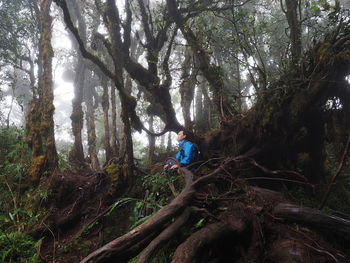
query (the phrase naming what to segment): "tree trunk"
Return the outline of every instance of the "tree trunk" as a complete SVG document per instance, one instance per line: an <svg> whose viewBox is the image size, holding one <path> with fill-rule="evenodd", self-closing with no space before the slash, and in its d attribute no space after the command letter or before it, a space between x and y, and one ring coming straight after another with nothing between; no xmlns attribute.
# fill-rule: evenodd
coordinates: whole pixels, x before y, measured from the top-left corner
<svg viewBox="0 0 350 263"><path fill-rule="evenodd" d="M124 85L123 72L123 54L121 49L122 45L121 40L121 34L120 32L121 28L118 8L115 4L114 0L107 0L106 4L106 8L107 28L111 37L112 41L112 48L113 52L112 56L114 65L115 73L113 80L114 84L118 91L121 103L121 118L123 122L124 126L124 131L126 146L126 159L128 175L127 176L127 183L128 187L133 187L134 173L133 175L134 167L134 161L133 146L131 126L131 122L130 120L136 106L136 101L129 95L125 89Z"/></svg>
<svg viewBox="0 0 350 263"><path fill-rule="evenodd" d="M198 83L200 84L196 86L195 95L195 112L196 120L195 118L196 124L196 126L199 121L199 120L203 119L203 94L202 90L200 86L201 83Z"/></svg>
<svg viewBox="0 0 350 263"><path fill-rule="evenodd" d="M151 165L152 165L154 160L155 144L155 137L151 135L148 135L149 148L148 149L148 164ZM148 127L151 132L154 132L153 126L154 116L152 115L149 116L149 121L148 123L149 127Z"/></svg>
<svg viewBox="0 0 350 263"><path fill-rule="evenodd" d="M86 120L88 139L88 150L89 156L91 163L92 168L96 170L100 169L99 168L99 161L97 156L96 145L96 139L95 118L95 109L94 104L95 104L93 100L94 98L94 91L95 87L93 85L89 84L86 87L85 101L86 103ZM91 78L91 73L90 75L90 80Z"/></svg>
<svg viewBox="0 0 350 263"><path fill-rule="evenodd" d="M35 76L35 68L34 63L30 63L30 81L32 90L33 98L38 98L39 94L39 91L35 84L36 83ZM39 3L39 1L35 0L30 0L33 7L34 12L37 17L35 25L38 27L40 32L42 31L42 27L40 19L40 9L38 5ZM40 76L42 75L43 65L42 66L43 60L42 62L42 57L40 54L40 47L39 49L39 54L36 62L37 64L37 75Z"/></svg>
<svg viewBox="0 0 350 263"><path fill-rule="evenodd" d="M185 54L185 58L182 67L182 73L181 78L182 82L179 89L181 97L181 103L183 115L185 123L185 128L189 129L191 125L191 111L190 107L194 97L195 84L196 80L196 76L191 50L187 47Z"/></svg>
<svg viewBox="0 0 350 263"><path fill-rule="evenodd" d="M116 97L115 88L111 88L111 111L112 125L111 144L111 148L113 157L118 157L119 153L118 141L117 132L117 121L116 102Z"/></svg>
<svg viewBox="0 0 350 263"><path fill-rule="evenodd" d="M85 166L85 162L83 146L82 139L82 132L84 121L84 113L82 108L82 104L84 96L84 89L86 74L86 67L84 59L79 51L77 43L72 35L70 35L73 43L77 52L77 61L75 67L74 94L74 98L72 102L72 113L70 117L72 122L72 128L74 139L74 144L72 149L69 154L69 160L73 163L78 166ZM73 14L73 18L77 21L80 34L84 44L86 44L86 26L84 20L81 15L80 8L76 0L72 0L74 1L69 1L69 6L71 9Z"/></svg>
<svg viewBox="0 0 350 263"><path fill-rule="evenodd" d="M116 119L117 133L118 145L119 149L118 150L118 156L123 156L125 153L125 140L123 135L124 125L121 119L121 114L120 116L121 108L120 98L116 97L116 111L120 113L118 115L117 113Z"/></svg>
<svg viewBox="0 0 350 263"><path fill-rule="evenodd" d="M126 156L126 162L128 166L128 168L127 183L128 187L133 187L134 175L133 173L134 169L134 163L133 144L131 126L129 118L129 113L127 109L128 105L128 103L125 98L121 95L121 109L122 107L121 114L121 118L123 122L124 126L124 127L123 131L125 136Z"/></svg>
<svg viewBox="0 0 350 263"><path fill-rule="evenodd" d="M237 50L236 54L235 65L235 72L236 84L236 89L235 93L237 94L237 103L238 111L241 112L245 111L246 109L243 94L243 86L241 82L242 81L240 65L239 57L239 53Z"/></svg>
<svg viewBox="0 0 350 263"><path fill-rule="evenodd" d="M203 94L203 116L208 116L206 117L207 119L202 121L204 122L201 124L204 132L208 131L212 128L216 126L216 123L213 117L215 113L216 112L208 93L208 89L206 83L207 83L204 77L202 77L200 83L200 88Z"/></svg>
<svg viewBox="0 0 350 263"><path fill-rule="evenodd" d="M126 136L124 132L124 124L122 121L120 124L121 130L120 128L121 134L121 140L119 152L120 155L125 155L126 151ZM125 90L128 95L130 95L132 91L132 81L129 75L126 76L125 86Z"/></svg>
<svg viewBox="0 0 350 263"><path fill-rule="evenodd" d="M165 148L166 147L165 143L166 135L162 135L161 137L160 135L160 146L161 148Z"/></svg>
<svg viewBox="0 0 350 263"><path fill-rule="evenodd" d="M101 82L102 88L103 86L102 104L103 110L104 130L104 141L105 155L106 163L108 163L110 159L111 160L113 155L110 142L110 137L109 116L109 96L108 85L108 81L106 77L102 77Z"/></svg>
<svg viewBox="0 0 350 263"><path fill-rule="evenodd" d="M86 70L83 59L80 55L76 67L76 74L74 84L74 92L75 96L72 103L73 107L72 113L70 117L72 122L72 129L74 138L74 142L73 147L69 154L69 160L73 163L78 166L84 165L85 162L82 141L83 117L82 103L83 99L83 94L85 75L85 70Z"/></svg>
<svg viewBox="0 0 350 263"><path fill-rule="evenodd" d="M45 175L48 176L52 174L58 167L58 157L55 144L54 129L54 122L53 118L54 110L53 100L52 65L53 50L51 44L51 33L52 19L50 15L51 0L43 0L40 4L40 20L41 26L40 49L40 53L42 64L42 75L39 76L39 99L33 98L31 105L31 112L29 116L29 121L27 126L29 130L29 139L32 150L31 164L29 172L32 183L38 183L41 176Z"/></svg>
<svg viewBox="0 0 350 263"><path fill-rule="evenodd" d="M209 115L204 115L205 111L208 113L208 109L205 109L203 106L203 93L202 89L203 83L205 86L205 81L201 80L203 81L200 81L199 85L197 85L195 99L195 110L196 120L195 118L196 124L195 122L196 127L196 131L199 133L203 133L206 131L205 126L207 123L208 125L208 117ZM204 120L204 116L206 116L207 120L206 121Z"/></svg>
<svg viewBox="0 0 350 263"><path fill-rule="evenodd" d="M301 23L298 14L298 10L300 1L294 0L285 0L286 7L285 11L289 27L290 32L289 36L291 43L291 48L292 62L296 63L299 59L301 56L302 49L301 38Z"/></svg>
<svg viewBox="0 0 350 263"><path fill-rule="evenodd" d="M171 151L172 147L172 143L171 132L169 132L168 135L167 146L166 151L169 152Z"/></svg>
<svg viewBox="0 0 350 263"><path fill-rule="evenodd" d="M38 183L42 173L43 165L43 156L44 158L43 152L41 130L41 103L39 98L34 97L31 101L29 107L29 112L27 118L26 128L27 132L26 140L31 150L31 161L29 171L30 181L34 184Z"/></svg>
<svg viewBox="0 0 350 263"><path fill-rule="evenodd" d="M41 128L43 133L43 137L45 158L45 171L49 174L55 170L58 166L58 157L56 149L54 131L55 126L53 117L55 108L53 103L54 99L53 89L52 72L52 62L53 52L51 44L51 35L52 19L50 15L50 9L52 0L45 0L41 3L42 17L42 25L43 33L41 38L41 42L43 58L43 74L41 82L42 84L43 99L42 97L43 105L43 110L42 108L43 115Z"/></svg>

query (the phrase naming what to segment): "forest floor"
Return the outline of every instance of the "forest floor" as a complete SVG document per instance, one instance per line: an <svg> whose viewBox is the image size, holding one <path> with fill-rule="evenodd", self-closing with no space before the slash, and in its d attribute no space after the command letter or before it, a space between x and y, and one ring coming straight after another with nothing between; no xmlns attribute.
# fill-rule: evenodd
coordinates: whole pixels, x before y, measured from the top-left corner
<svg viewBox="0 0 350 263"><path fill-rule="evenodd" d="M113 187L119 188L118 184L112 182L112 178L106 173L102 172L96 172L89 169L77 171L67 171L63 173L56 174L50 183L51 195L50 202L47 208L47 213L38 230L45 232L45 238L40 249L40 257L43 262L57 262L64 263L77 262L92 249L101 246L106 237L102 236L101 228L111 220L105 216L112 208L113 200L119 199ZM123 234L127 228L128 230L130 209L124 206L118 208L118 217L113 222L113 236ZM44 185L49 182L43 182Z"/></svg>
<svg viewBox="0 0 350 263"><path fill-rule="evenodd" d="M177 246L174 257L182 258L180 246L185 251L189 249L201 251L202 255L196 257L197 262L233 262L232 259L243 259L253 262L292 262L350 262L349 238L343 238L348 232L325 227L322 222L309 220L310 216L323 218L323 214L319 215L313 210L298 211L301 220L294 220L291 211L296 211L296 206L280 193L262 188L249 186L244 180L228 178L227 171L217 177L215 183L208 183L199 189L190 204L191 208L196 207L187 223L168 242L168 247L158 253L154 262L171 262L169 257ZM78 262L95 250L130 230L133 223L138 224L143 222L151 215L157 217L156 209L171 206L174 201L174 194L170 191L168 179L163 180L156 168L147 180L152 180L151 184L145 185L144 181L137 181L138 187L130 198L122 195L124 185L118 181L118 177L104 172L96 172L86 169L78 172L68 171L55 175L50 183L52 191L52 201L47 208L47 214L36 232L44 233L45 238L40 249L41 261L49 263L69 263ZM183 194L184 180L173 181L179 196ZM173 262L191 262L186 259ZM214 227L223 231L215 232ZM207 174L211 169L206 169Z"/></svg>

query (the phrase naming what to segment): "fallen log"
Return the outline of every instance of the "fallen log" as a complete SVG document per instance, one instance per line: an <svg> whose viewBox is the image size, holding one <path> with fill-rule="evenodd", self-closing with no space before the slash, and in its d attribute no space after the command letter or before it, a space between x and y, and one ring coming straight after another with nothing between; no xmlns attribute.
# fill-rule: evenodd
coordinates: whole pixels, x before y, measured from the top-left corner
<svg viewBox="0 0 350 263"><path fill-rule="evenodd" d="M337 237L344 242L341 244L348 248L350 247L349 243L350 239L350 221L346 219L336 216L327 214L316 209L284 203L280 203L275 207L273 211L275 216L293 222L301 223L323 232L329 236L333 237Z"/></svg>

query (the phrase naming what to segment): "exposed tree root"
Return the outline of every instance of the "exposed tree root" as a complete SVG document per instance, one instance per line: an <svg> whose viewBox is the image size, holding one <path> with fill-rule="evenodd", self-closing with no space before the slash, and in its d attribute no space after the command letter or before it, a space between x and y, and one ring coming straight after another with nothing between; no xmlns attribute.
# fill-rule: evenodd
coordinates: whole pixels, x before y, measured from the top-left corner
<svg viewBox="0 0 350 263"><path fill-rule="evenodd" d="M186 183L184 188L180 194L169 204L158 211L157 214L128 233L112 241L92 253L82 260L81 263L86 263L91 261L96 262L106 262L113 259L118 259L120 254L126 249L127 249L134 244L140 242L150 234L163 228L175 217L184 211L194 198L196 193L196 188L206 181L210 179L221 171L221 166L211 173L194 181L193 180L193 174L185 168L179 168L185 175L185 179Z"/></svg>
<svg viewBox="0 0 350 263"><path fill-rule="evenodd" d="M99 248L81 260L81 263L102 262L126 262L138 255L138 263L152 262L153 258L159 256L158 252L171 241L175 244L174 254L171 263L206 262L250 261L255 262L283 262L290 260L305 262L347 262L347 256L336 253L326 241L338 242L337 246L347 249L350 235L350 221L334 216L328 215L318 210L293 205L278 192L258 187L251 187L245 183L245 179L235 179L238 170L252 165L247 154L233 158L227 158L213 171L196 179L190 171L184 168L179 168L185 179L185 185L180 194L167 205L162 208L152 217L129 232ZM104 182L97 186L92 186L90 181L84 178L78 180L83 190L75 192L65 203L61 200L70 188L57 188L59 193L57 201L62 207L61 214L66 216L58 221L57 228L68 229L63 227L70 223L78 212L87 215L90 206L82 206L80 199L85 199L99 191L101 195L99 199L103 197ZM94 222L104 214L110 206L101 206L101 200L94 201L91 205L98 207L85 223ZM203 227L186 238L179 229L191 230L195 222L191 219L199 220L199 212L204 212L200 217L205 223ZM289 226L289 222L294 222L311 228L310 233L294 233L300 231L293 225ZM320 246L312 241L312 234L325 236ZM91 234L95 240L100 242L103 238L97 236L95 231L102 231L96 228ZM72 235L82 234L82 230L72 233ZM169 257L172 251L167 251Z"/></svg>
<svg viewBox="0 0 350 263"><path fill-rule="evenodd" d="M180 216L156 238L142 251L138 257L138 259L137 263L148 263L153 255L160 246L162 245L175 235L175 234L188 220L191 214L191 208L187 208L183 213L181 216Z"/></svg>
<svg viewBox="0 0 350 263"><path fill-rule="evenodd" d="M330 259L335 262L345 262L346 257L332 252L320 246L316 246L308 239L300 235L295 235L292 230L286 230L285 223L281 219L300 223L307 226L311 225L318 233L336 235L344 241L349 241L350 231L350 221L326 214L314 209L292 205L279 193L258 187L249 187L249 191L237 192L237 200L244 200L234 202L229 198L220 201L228 210L211 215L207 225L191 235L180 245L176 249L171 262L176 263L203 262L203 251L210 254L213 248L213 255L220 254L220 249L228 249L216 246L224 239L236 240L231 246L236 246L235 253L229 255L234 260L248 260L259 261L265 253L265 262L281 262L288 259L303 260L299 262L325 262ZM83 259L80 263L97 262L126 262L138 254L138 263L152 262L152 258L160 248L178 233L180 228L186 226L191 213L202 210L195 207L191 208L193 204L200 205L201 200L196 200L200 190L201 195L205 195L202 186L213 178L217 180L220 173L226 174L231 172L243 163L249 163L245 157L241 156L236 158L228 158L214 171L195 180L192 173L184 168L179 169L184 173L186 183L181 193L170 203L158 211L154 216L124 235L106 244ZM232 163L230 172L226 169ZM229 191L232 191L232 186L227 186ZM245 241L241 244L237 241L241 239Z"/></svg>
<svg viewBox="0 0 350 263"><path fill-rule="evenodd" d="M230 215L222 221L210 224L206 226L190 236L189 238L176 249L175 253L171 262L174 263L188 263L195 262L195 259L201 249L219 240L220 239L230 235L236 235L242 232L246 227L246 223L241 219L234 215Z"/></svg>
<svg viewBox="0 0 350 263"><path fill-rule="evenodd" d="M195 190L192 185L193 179L192 180L193 175L187 172L186 177L186 185L182 192L168 205L159 210L157 214L145 222L126 234L110 242L99 249L95 251L82 260L81 263L92 261L95 262L105 262L112 259L118 259L119 255L126 249L127 249L134 244L140 242L150 234L154 231L158 231L163 228L166 224L185 209L185 208L193 198L195 193Z"/></svg>

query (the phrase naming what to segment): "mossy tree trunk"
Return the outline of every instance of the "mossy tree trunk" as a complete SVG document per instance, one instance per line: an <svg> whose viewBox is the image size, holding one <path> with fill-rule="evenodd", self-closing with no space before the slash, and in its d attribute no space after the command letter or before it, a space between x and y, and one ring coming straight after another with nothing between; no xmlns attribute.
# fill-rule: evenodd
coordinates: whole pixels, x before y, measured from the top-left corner
<svg viewBox="0 0 350 263"><path fill-rule="evenodd" d="M85 166L85 162L83 146L82 139L82 131L84 123L84 113L82 108L82 104L84 96L84 89L87 70L86 62L77 48L77 61L75 65L74 93L74 98L72 102L72 112L70 117L74 139L74 143L72 148L69 154L69 161L77 166ZM72 11L73 17L77 22L81 37L84 43L86 43L86 25L83 18L81 13L80 8L76 0L72 0L74 1L69 1L69 6ZM73 36L70 37L75 47L77 47L77 44Z"/></svg>
<svg viewBox="0 0 350 263"><path fill-rule="evenodd" d="M86 92L85 98L86 106L86 122L88 138L88 152L91 163L91 167L96 170L100 169L99 168L99 161L97 156L96 143L96 138L95 117L95 109L98 105L97 102L93 100L95 99L96 101L95 90L95 86L90 83L85 86ZM90 81L91 79L91 72L90 74Z"/></svg>
<svg viewBox="0 0 350 263"><path fill-rule="evenodd" d="M30 177L30 181L34 184L38 183L41 176L42 171L43 167L43 150L42 146L41 125L41 106L40 99L34 97L31 101L29 107L29 111L28 113L26 126L27 132L26 140L31 150L31 161L29 173Z"/></svg>
<svg viewBox="0 0 350 263"><path fill-rule="evenodd" d="M105 155L106 163L113 157L110 141L110 136L109 107L109 89L108 80L105 76L101 76L100 80L103 88L102 102L103 114L104 131L104 135L103 144L104 142ZM113 88L114 87L110 88L113 89Z"/></svg>
<svg viewBox="0 0 350 263"><path fill-rule="evenodd" d="M218 125L213 116L217 115L216 107L213 104L209 96L207 82L204 76L200 75L198 77L198 82L196 90L196 96L195 101L196 99L195 113L196 117L195 122L196 132L203 134Z"/></svg>
<svg viewBox="0 0 350 263"><path fill-rule="evenodd" d="M85 74L86 68L83 61L83 58L79 56L76 66L74 86L74 92L75 96L72 103L72 112L71 116L70 116L74 141L73 147L69 153L69 158L70 162L78 166L84 165L85 161L84 157L84 153L82 141L82 132L84 121L83 119L84 115L82 107L84 83L85 78Z"/></svg>
<svg viewBox="0 0 350 263"><path fill-rule="evenodd" d="M114 1L112 0L107 0L105 12L105 19L108 31L111 37L112 42L111 42L113 65L114 63L114 78L112 79L117 90L118 90L121 103L121 118L123 122L124 126L124 133L126 145L126 162L128 166L127 182L130 188L134 179L133 173L134 169L134 161L133 146L131 126L130 118L131 118L130 114L136 106L136 101L129 95L127 93L124 86L123 71L123 54L121 48L122 47L121 36L120 29L121 31L121 26L119 18L119 13Z"/></svg>
<svg viewBox="0 0 350 263"><path fill-rule="evenodd" d="M112 122L111 141L111 148L113 157L118 157L119 153L119 146L117 130L117 120L116 95L115 88L111 88L111 114Z"/></svg>
<svg viewBox="0 0 350 263"><path fill-rule="evenodd" d="M123 122L121 122L121 127L120 132L121 142L119 148L119 154L122 156L124 156L126 152L126 136ZM128 96L131 96L132 90L132 81L129 75L127 74L126 73L125 87L125 91ZM121 103L119 104L121 107ZM118 101L121 102L120 100ZM120 118L121 120L121 115ZM115 91L114 92L115 94Z"/></svg>
<svg viewBox="0 0 350 263"><path fill-rule="evenodd" d="M54 131L54 121L53 119L54 109L53 101L54 97L53 92L52 69L52 62L53 52L51 44L51 33L52 19L50 15L51 0L44 0L40 2L40 20L41 26L40 49L40 54L42 62L42 67L41 74L39 77L38 98L33 98L31 105L31 111L29 115L27 124L29 145L31 146L32 152L31 163L29 172L31 181L36 184L42 176L50 176L58 167L58 157L56 149Z"/></svg>
<svg viewBox="0 0 350 263"><path fill-rule="evenodd" d="M195 117L194 121L195 121L196 130L200 133L202 133L203 132L201 128L199 126L201 125L199 124L203 122L203 94L200 84L196 86L195 95L195 111L194 113Z"/></svg>
<svg viewBox="0 0 350 263"><path fill-rule="evenodd" d="M186 48L185 56L182 67L181 84L179 89L181 97L181 103L182 111L185 123L185 127L189 129L191 125L191 112L190 108L194 97L194 93L196 81L196 72L193 61L193 54L191 49L190 48Z"/></svg>
<svg viewBox="0 0 350 263"><path fill-rule="evenodd" d="M52 70L52 64L53 52L51 44L51 37L52 19L50 15L50 9L52 0L45 0L41 2L42 21L42 31L41 44L43 59L43 74L41 82L42 88L42 99L43 105L42 114L43 114L41 127L43 136L44 149L45 157L45 172L51 173L53 171L58 167L58 157L56 149L54 131L55 126L53 117L55 108L53 103L54 97L53 89Z"/></svg>
<svg viewBox="0 0 350 263"><path fill-rule="evenodd" d="M155 137L151 135L148 135L148 164L151 165L152 165L154 161L155 147ZM148 127L149 125L148 129L152 132L154 132L154 127L153 129L154 123L154 116L152 115L149 116Z"/></svg>

